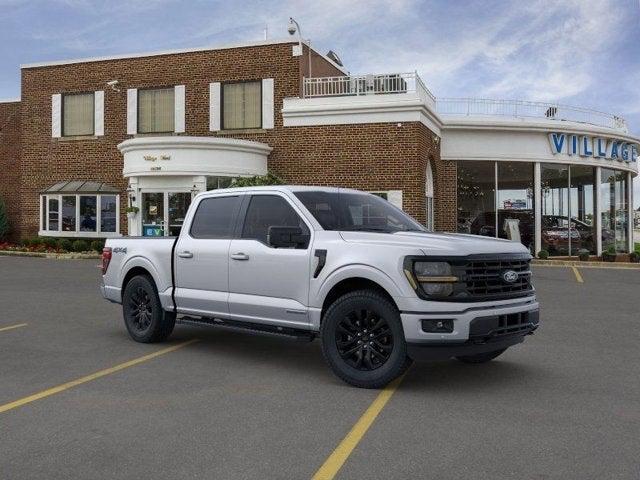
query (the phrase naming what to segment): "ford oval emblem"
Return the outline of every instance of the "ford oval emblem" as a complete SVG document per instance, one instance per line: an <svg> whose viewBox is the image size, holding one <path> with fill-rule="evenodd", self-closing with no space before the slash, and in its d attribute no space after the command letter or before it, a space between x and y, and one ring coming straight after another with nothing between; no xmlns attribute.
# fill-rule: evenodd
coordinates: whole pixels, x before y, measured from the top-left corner
<svg viewBox="0 0 640 480"><path fill-rule="evenodd" d="M507 270L502 273L502 278L505 283L507 283L511 284L517 281L519 277L518 273L512 270Z"/></svg>

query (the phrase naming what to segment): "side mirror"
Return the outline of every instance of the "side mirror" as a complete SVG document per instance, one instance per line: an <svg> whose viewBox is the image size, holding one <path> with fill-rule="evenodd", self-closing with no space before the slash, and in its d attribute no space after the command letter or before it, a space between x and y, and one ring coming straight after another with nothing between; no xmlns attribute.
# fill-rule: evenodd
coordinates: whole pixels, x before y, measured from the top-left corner
<svg viewBox="0 0 640 480"><path fill-rule="evenodd" d="M276 248L306 248L310 239L310 234L305 232L298 226L293 227L285 226L271 226L268 230L267 242L269 246Z"/></svg>

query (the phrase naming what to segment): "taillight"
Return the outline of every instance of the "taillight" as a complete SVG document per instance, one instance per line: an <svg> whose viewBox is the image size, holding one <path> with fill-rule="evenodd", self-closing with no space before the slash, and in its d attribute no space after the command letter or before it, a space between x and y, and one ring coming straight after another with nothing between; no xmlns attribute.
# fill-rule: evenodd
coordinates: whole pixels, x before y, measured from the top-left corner
<svg viewBox="0 0 640 480"><path fill-rule="evenodd" d="M102 253L102 274L105 275L112 257L112 248L110 247L104 247Z"/></svg>

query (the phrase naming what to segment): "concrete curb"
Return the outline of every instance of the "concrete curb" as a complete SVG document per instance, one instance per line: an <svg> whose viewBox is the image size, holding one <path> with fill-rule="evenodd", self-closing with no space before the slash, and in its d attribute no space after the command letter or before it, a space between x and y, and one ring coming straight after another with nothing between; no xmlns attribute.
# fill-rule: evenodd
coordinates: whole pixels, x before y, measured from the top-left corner
<svg viewBox="0 0 640 480"><path fill-rule="evenodd" d="M582 261L556 260L545 260L535 259L530 263L535 266L558 267L572 267L589 268L612 269L623 269L640 270L640 263L628 263L604 262Z"/></svg>
<svg viewBox="0 0 640 480"><path fill-rule="evenodd" d="M101 259L101 255L94 253L57 253L35 252L27 252L4 250L0 250L0 256L12 256L23 257L42 258L63 260L82 259Z"/></svg>

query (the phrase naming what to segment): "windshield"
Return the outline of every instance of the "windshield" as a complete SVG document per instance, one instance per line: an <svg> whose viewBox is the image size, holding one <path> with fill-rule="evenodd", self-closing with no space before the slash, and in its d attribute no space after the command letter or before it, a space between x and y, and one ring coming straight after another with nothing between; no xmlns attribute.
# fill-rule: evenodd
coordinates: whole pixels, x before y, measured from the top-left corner
<svg viewBox="0 0 640 480"><path fill-rule="evenodd" d="M305 191L303 192L295 192L296 197L301 201L325 230L358 231L372 231L390 233L401 231L425 231L424 227L400 210L385 200L372 194L313 191Z"/></svg>

